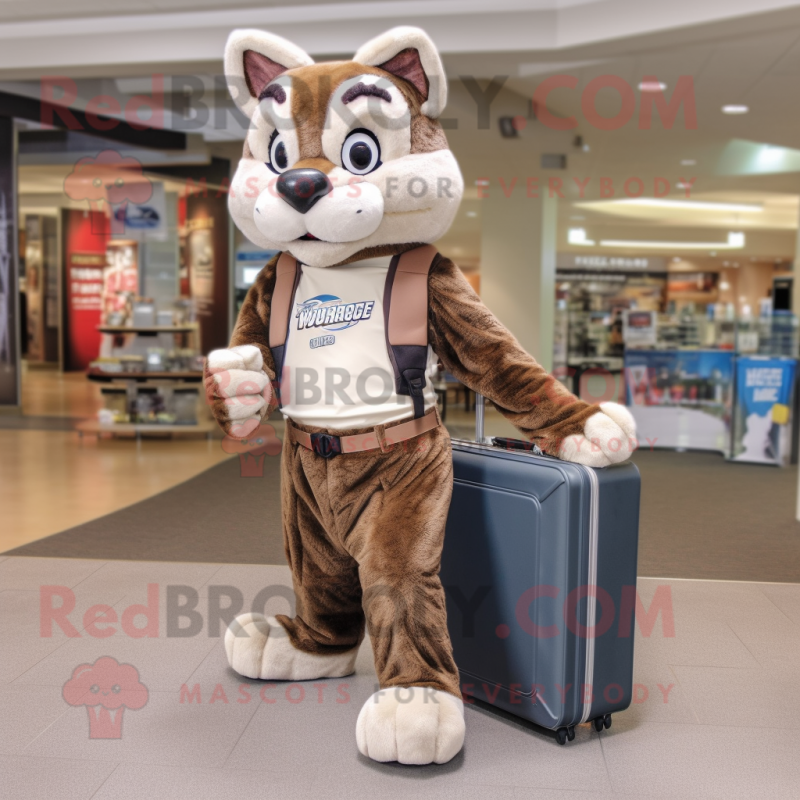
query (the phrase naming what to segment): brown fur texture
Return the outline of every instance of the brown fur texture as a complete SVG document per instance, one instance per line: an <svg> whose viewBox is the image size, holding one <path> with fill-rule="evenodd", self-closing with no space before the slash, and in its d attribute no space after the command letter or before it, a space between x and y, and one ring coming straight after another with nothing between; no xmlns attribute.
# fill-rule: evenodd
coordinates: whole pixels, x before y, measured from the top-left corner
<svg viewBox="0 0 800 800"><path fill-rule="evenodd" d="M400 686L427 686L461 696L458 675L447 630L444 593L438 576L446 521L452 490L452 463L449 435L442 425L431 432L380 451L366 451L326 460L285 437L282 461L282 510L286 556L292 572L298 612L294 618L278 617L296 648L318 654L347 652L362 641L366 619L381 688ZM324 430L312 426L297 426L310 434ZM336 434L366 433L362 428ZM383 426L378 426L381 441Z"/></svg>
<svg viewBox="0 0 800 800"><path fill-rule="evenodd" d="M261 350L264 370L271 382L275 382L275 364L269 345L269 323L271 298L275 287L276 274L275 269L279 256L275 255L264 267L248 291L231 338L230 347L248 344L256 345ZM207 362L204 366L204 385L207 402L216 421L227 435L232 435L231 427L232 421L229 416L225 397L210 371ZM273 390L273 408L275 403L276 392Z"/></svg>
<svg viewBox="0 0 800 800"><path fill-rule="evenodd" d="M582 433L586 420L601 409L577 398L535 361L481 301L459 269L451 260L440 256L429 272L429 342L450 373L466 386L488 398L525 436L538 444L544 452L557 456L564 438Z"/></svg>
<svg viewBox="0 0 800 800"><path fill-rule="evenodd" d="M285 438L282 459L282 510L286 553L299 606L295 618L279 617L296 648L313 653L337 653L352 649L363 637L365 620L371 636L380 686L428 686L460 696L458 678L447 631L444 594L437 574L452 489L452 461L447 430L442 427L389 449L346 454L327 460ZM564 437L582 433L586 420L600 409L576 398L538 364L482 303L455 263L438 255L429 273L429 342L446 367L462 383L487 397L515 425L546 452L556 456ZM254 344L260 348L268 377L275 380L275 369L268 338L271 296L274 291L276 256L264 267L245 299L230 345ZM212 411L227 433L230 427L225 405L209 375L206 384ZM394 254L413 248L411 244L375 248L359 257ZM336 431L337 436L368 432L361 430ZM297 426L309 433L328 431L307 426ZM375 429L379 442L383 439L383 425Z"/></svg>

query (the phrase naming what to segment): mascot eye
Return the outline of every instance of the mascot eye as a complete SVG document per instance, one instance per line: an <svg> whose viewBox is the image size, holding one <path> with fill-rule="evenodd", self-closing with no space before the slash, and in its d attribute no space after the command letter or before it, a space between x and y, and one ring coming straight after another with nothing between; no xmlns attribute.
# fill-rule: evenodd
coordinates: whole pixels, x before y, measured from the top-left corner
<svg viewBox="0 0 800 800"><path fill-rule="evenodd" d="M288 165L288 158L284 141L277 130L274 131L270 140L269 153L269 161L267 165L272 171L279 174L287 169Z"/></svg>
<svg viewBox="0 0 800 800"><path fill-rule="evenodd" d="M350 172L359 175L363 175L373 171L381 165L380 156L380 146L376 137L369 131L362 129L350 133L344 143L341 156L343 166Z"/></svg>

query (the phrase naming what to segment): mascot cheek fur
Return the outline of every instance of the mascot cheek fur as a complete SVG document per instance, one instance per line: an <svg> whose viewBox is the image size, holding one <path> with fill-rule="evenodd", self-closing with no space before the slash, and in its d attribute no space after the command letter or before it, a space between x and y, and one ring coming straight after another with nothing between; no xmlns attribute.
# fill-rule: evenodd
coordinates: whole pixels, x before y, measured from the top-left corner
<svg viewBox="0 0 800 800"><path fill-rule="evenodd" d="M454 263L426 245L439 239L451 225L463 192L463 179L437 119L446 104L447 82L436 47L422 30L401 26L365 44L350 61L317 64L294 44L263 31L233 31L224 54L227 81L237 105L252 121L229 199L230 214L244 234L258 245L283 251L263 268L243 304L229 348L211 353L206 364L206 390L214 415L226 432L245 437L279 401L288 423L281 464L282 513L286 552L301 613L291 618L243 614L232 623L223 642L231 668L250 679L295 681L343 677L353 672L359 647L368 631L380 688L363 705L356 727L356 746L368 758L412 764L445 763L461 750L465 735L464 707L446 624L445 601L438 573L452 488L450 438L439 420L426 368L440 359L457 380L490 399L521 432L549 454L597 467L623 460L636 429L628 411L614 404L594 406L577 399L543 370L481 302ZM296 372L307 364L336 366L343 381L306 408L280 383L286 367ZM345 387L359 385L364 364L389 372L384 395L347 399Z"/></svg>

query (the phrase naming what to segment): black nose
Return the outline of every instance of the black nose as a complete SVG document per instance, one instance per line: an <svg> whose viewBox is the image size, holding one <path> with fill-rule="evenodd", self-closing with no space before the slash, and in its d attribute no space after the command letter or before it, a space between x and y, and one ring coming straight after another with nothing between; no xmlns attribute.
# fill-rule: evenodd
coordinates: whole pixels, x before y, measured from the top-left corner
<svg viewBox="0 0 800 800"><path fill-rule="evenodd" d="M332 190L332 184L326 175L321 171L311 168L290 169L280 175L276 184L276 190L286 202L301 214L307 213L319 199Z"/></svg>

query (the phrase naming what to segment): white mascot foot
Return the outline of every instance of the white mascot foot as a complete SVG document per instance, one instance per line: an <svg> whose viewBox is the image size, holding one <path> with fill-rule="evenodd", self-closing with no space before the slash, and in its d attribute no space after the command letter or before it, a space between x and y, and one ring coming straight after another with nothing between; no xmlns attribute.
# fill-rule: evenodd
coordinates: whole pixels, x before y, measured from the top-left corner
<svg viewBox="0 0 800 800"><path fill-rule="evenodd" d="M307 680L344 677L354 672L358 647L343 653L328 655L311 654L298 650L291 644L288 634L274 617L268 618L258 613L248 613L237 616L225 632L224 643L229 664L239 674L252 679L273 680Z"/></svg>
<svg viewBox="0 0 800 800"><path fill-rule="evenodd" d="M465 735L464 708L462 700L448 693L427 687L395 687L381 690L372 695L362 707L357 721L356 734L358 749L364 755L378 762L397 761L401 763L418 765L448 762L462 749Z"/></svg>
<svg viewBox="0 0 800 800"><path fill-rule="evenodd" d="M616 403L607 402L600 404L601 412L593 415L586 421L583 434L578 434L567 437L562 445L558 456L564 460L592 467L604 467L627 460L638 446L635 420L627 408Z"/></svg>

